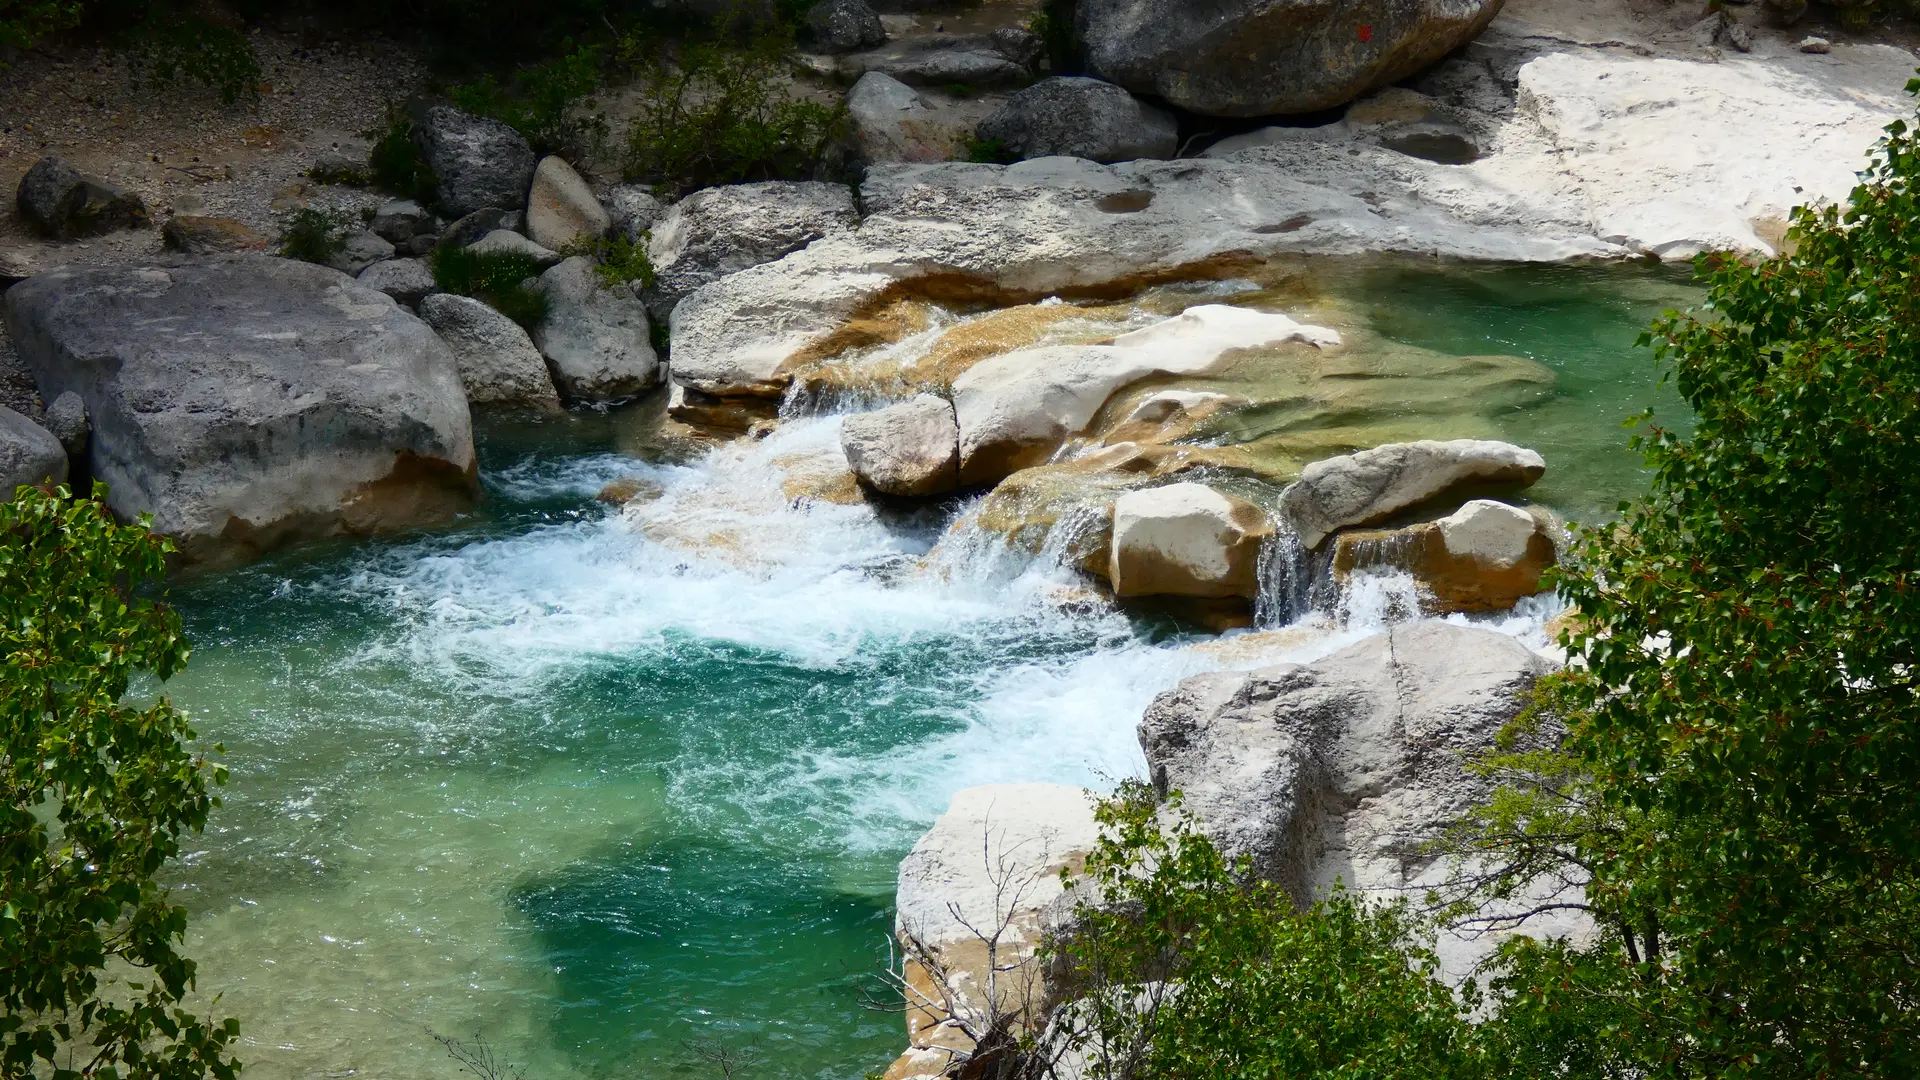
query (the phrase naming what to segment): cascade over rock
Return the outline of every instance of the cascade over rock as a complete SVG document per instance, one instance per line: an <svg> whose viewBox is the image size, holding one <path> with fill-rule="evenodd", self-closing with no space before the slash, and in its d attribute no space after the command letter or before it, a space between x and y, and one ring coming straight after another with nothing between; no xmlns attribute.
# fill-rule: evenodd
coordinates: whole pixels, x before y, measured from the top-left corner
<svg viewBox="0 0 1920 1080"><path fill-rule="evenodd" d="M1525 487L1540 479L1546 464L1537 452L1506 443L1487 440L1423 441L1391 444L1311 463L1282 496L1282 509L1304 548L1315 549L1336 529L1380 523L1401 512L1466 489L1491 486Z"/></svg>
<svg viewBox="0 0 1920 1080"><path fill-rule="evenodd" d="M1526 510L1491 500L1471 500L1447 517L1390 531L1349 530L1337 534L1332 541L1332 570L1336 581L1345 581L1355 572L1375 568L1391 568L1409 571L1421 587L1423 606L1431 613L1496 611L1510 608L1520 599L1540 592L1542 574L1557 561L1553 524L1543 510Z"/></svg>
<svg viewBox="0 0 1920 1080"><path fill-rule="evenodd" d="M1258 590L1257 567L1260 542L1273 531L1259 507L1196 482L1183 482L1124 494L1114 502L1110 576L1115 594L1121 597L1161 595L1252 598Z"/></svg>

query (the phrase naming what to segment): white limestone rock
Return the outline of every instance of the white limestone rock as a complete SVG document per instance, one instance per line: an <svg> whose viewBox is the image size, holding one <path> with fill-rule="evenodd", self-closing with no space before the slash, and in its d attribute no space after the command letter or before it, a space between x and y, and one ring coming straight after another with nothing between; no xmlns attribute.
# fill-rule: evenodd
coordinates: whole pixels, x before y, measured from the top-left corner
<svg viewBox="0 0 1920 1080"><path fill-rule="evenodd" d="M528 407L545 411L559 411L560 403L543 358L523 328L478 299L442 293L427 297L420 305L420 315L452 350L469 403L476 405L492 404Z"/></svg>
<svg viewBox="0 0 1920 1080"><path fill-rule="evenodd" d="M851 415L842 420L841 443L849 466L860 482L884 494L899 496L926 496L957 490L960 480L957 425L953 404L945 398L924 394L879 410Z"/></svg>
<svg viewBox="0 0 1920 1080"><path fill-rule="evenodd" d="M1122 597L1161 595L1252 598L1258 591L1257 566L1260 542L1273 531L1263 512L1252 504L1199 483L1185 482L1125 493L1115 501L1109 572L1115 595Z"/></svg>
<svg viewBox="0 0 1920 1080"><path fill-rule="evenodd" d="M1536 451L1493 440L1424 441L1389 444L1312 463L1282 495L1282 510L1303 548L1316 549L1338 529L1380 523L1407 509L1444 498L1448 493L1465 488L1492 486L1524 487L1537 481L1545 470L1545 461Z"/></svg>
<svg viewBox="0 0 1920 1080"><path fill-rule="evenodd" d="M651 325L644 305L625 289L605 286L592 259L579 255L557 263L540 276L537 287L548 299L548 312L531 337L548 364L561 396L573 401L600 401L636 395L660 383L661 365L651 341Z"/></svg>

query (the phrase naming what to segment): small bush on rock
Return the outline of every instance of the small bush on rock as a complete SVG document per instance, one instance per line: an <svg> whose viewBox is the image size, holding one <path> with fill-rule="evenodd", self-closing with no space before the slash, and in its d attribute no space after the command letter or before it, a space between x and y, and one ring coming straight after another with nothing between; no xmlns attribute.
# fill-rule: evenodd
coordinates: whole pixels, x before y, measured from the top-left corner
<svg viewBox="0 0 1920 1080"><path fill-rule="evenodd" d="M364 133L373 141L369 159L372 183L399 196L413 199L424 206L432 206L437 196L437 179L414 142L412 122L400 106L389 103L384 127Z"/></svg>
<svg viewBox="0 0 1920 1080"><path fill-rule="evenodd" d="M355 216L343 210L306 207L295 210L286 217L278 243L278 253L285 257L320 264L328 263L344 249L349 236L359 227L359 221Z"/></svg>
<svg viewBox="0 0 1920 1080"><path fill-rule="evenodd" d="M540 264L528 255L508 253L477 253L464 248L442 246L429 258L436 285L445 291L481 300L529 330L538 325L547 315L547 299L543 294L525 284L528 279L537 278L541 271Z"/></svg>
<svg viewBox="0 0 1920 1080"><path fill-rule="evenodd" d="M647 254L645 240L650 234L643 234L642 242L637 243L623 235L568 245L559 252L564 256L585 255L595 259L597 272L607 286L633 285L642 288L649 288L655 281L656 273Z"/></svg>

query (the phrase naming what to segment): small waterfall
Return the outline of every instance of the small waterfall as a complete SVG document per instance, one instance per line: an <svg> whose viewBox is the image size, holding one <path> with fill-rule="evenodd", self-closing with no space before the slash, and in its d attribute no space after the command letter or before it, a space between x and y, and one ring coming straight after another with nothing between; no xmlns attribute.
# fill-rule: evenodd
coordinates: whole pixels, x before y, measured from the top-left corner
<svg viewBox="0 0 1920 1080"><path fill-rule="evenodd" d="M1258 590L1255 599L1255 626L1262 628L1276 628L1294 623L1313 611L1317 578L1314 553L1304 548L1289 522L1282 516L1276 515L1274 532L1262 542L1257 561ZM1328 590L1324 586L1318 590L1323 594Z"/></svg>

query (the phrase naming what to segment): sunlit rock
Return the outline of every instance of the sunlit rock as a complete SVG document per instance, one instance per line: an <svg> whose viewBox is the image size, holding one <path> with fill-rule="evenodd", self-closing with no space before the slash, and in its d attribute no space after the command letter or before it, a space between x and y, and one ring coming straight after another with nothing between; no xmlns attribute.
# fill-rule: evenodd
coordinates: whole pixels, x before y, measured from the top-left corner
<svg viewBox="0 0 1920 1080"><path fill-rule="evenodd" d="M959 486L958 430L952 403L936 395L925 394L880 410L848 416L842 423L841 438L847 461L861 482L884 494L900 496L926 496L954 490Z"/></svg>
<svg viewBox="0 0 1920 1080"><path fill-rule="evenodd" d="M1283 512L1304 548L1318 548L1333 530L1382 522L1403 511L1465 491L1488 487L1526 487L1543 475L1546 463L1538 453L1512 444L1488 440L1423 441L1382 445L1363 451L1310 464L1282 496Z"/></svg>
<svg viewBox="0 0 1920 1080"><path fill-rule="evenodd" d="M1117 597L1160 595L1211 597L1237 596L1251 598L1257 590L1257 566L1260 544L1273 530L1264 513L1255 505L1198 483L1186 482L1126 493L1114 503L1110 577Z"/></svg>
<svg viewBox="0 0 1920 1080"><path fill-rule="evenodd" d="M1520 599L1541 592L1541 574L1555 563L1556 554L1552 524L1543 511L1529 511L1491 500L1472 500L1447 517L1390 531L1348 531L1337 534L1332 541L1332 567L1336 580L1344 581L1354 573L1370 569L1397 569L1409 571L1421 586L1423 605L1432 613L1506 610Z"/></svg>

